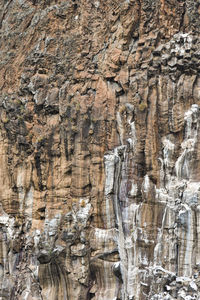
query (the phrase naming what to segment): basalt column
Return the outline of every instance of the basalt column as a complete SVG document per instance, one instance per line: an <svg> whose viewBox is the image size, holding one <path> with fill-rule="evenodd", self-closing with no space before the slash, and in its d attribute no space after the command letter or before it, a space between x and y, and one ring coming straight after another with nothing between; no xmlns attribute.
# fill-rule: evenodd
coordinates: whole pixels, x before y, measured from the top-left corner
<svg viewBox="0 0 200 300"><path fill-rule="evenodd" d="M0 7L0 300L189 300L200 299L200 4L197 0L8 0L0 0Z"/></svg>

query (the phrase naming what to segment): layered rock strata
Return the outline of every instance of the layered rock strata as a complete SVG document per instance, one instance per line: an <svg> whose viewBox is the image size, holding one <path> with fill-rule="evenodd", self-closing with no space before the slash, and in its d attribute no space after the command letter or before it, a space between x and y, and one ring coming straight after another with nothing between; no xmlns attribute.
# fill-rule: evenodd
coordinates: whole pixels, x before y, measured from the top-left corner
<svg viewBox="0 0 200 300"><path fill-rule="evenodd" d="M87 300L148 300L189 300L200 299L200 125L200 36L200 3L193 0L134 0L81 1L42 0L2 0L0 4L0 115L0 289L0 300Z"/></svg>

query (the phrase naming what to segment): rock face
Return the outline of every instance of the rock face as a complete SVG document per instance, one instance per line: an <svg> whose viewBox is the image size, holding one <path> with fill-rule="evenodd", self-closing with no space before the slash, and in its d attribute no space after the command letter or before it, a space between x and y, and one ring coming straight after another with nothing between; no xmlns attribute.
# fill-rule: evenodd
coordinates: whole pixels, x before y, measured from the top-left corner
<svg viewBox="0 0 200 300"><path fill-rule="evenodd" d="M200 75L200 3L196 0L108 0L104 1L78 0L1 0L0 5L0 116L0 300L7 300L158 300L187 300L200 299Z"/></svg>

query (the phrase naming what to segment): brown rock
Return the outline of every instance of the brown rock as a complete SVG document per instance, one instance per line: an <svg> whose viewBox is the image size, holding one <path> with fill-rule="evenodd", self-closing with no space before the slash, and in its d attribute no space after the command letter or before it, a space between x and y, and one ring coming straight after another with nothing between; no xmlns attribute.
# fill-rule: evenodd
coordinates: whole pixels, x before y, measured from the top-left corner
<svg viewBox="0 0 200 300"><path fill-rule="evenodd" d="M199 30L199 6L197 1L154 0L128 1L115 0L101 1L51 1L0 1L0 49L1 53L0 74L0 203L0 293L2 300L84 300L89 299L108 300L200 299L199 285L200 243L199 225L200 154L199 131L200 127Z"/></svg>

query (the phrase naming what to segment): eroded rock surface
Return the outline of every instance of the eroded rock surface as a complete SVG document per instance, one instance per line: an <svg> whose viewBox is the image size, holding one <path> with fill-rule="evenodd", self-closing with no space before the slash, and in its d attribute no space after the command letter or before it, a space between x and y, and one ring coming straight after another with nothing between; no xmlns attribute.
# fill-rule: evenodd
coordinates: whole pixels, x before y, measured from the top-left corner
<svg viewBox="0 0 200 300"><path fill-rule="evenodd" d="M130 0L126 1L118 0L97 1L85 0L41 0L1 0L0 5L0 112L1 116L0 131L0 300L23 300L134 300L187 300L200 299L200 94L200 16L200 3L195 0Z"/></svg>

